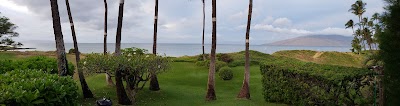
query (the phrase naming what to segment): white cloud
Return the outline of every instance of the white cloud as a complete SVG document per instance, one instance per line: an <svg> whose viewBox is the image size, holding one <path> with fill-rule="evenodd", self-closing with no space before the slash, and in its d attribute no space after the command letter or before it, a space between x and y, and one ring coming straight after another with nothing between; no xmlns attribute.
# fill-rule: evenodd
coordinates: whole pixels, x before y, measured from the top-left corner
<svg viewBox="0 0 400 106"><path fill-rule="evenodd" d="M26 14L30 14L30 13L29 9L25 6L16 5L14 2L6 0L0 0L0 6L5 7L12 10L19 12L21 12Z"/></svg>
<svg viewBox="0 0 400 106"><path fill-rule="evenodd" d="M272 25L280 27L290 26L292 22L290 19L286 18L279 18L275 20L274 20L272 24Z"/></svg>
<svg viewBox="0 0 400 106"><path fill-rule="evenodd" d="M298 29L282 28L278 27L274 27L273 25L266 24L262 25L264 24L258 24L252 27L256 30L265 30L270 32L279 33L287 34L302 35L308 35L313 33L311 32L306 30Z"/></svg>
<svg viewBox="0 0 400 106"><path fill-rule="evenodd" d="M322 34L329 35L327 34L332 35L336 35L351 36L352 34L352 33L351 29L338 28L334 28L328 27L330 28L326 28L320 31L315 32L315 34Z"/></svg>

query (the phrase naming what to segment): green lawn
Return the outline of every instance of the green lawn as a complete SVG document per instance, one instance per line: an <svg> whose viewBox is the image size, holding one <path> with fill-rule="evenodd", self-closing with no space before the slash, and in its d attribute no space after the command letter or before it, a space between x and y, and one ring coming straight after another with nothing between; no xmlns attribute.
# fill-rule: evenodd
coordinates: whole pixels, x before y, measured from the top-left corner
<svg viewBox="0 0 400 106"><path fill-rule="evenodd" d="M175 62L171 64L171 68L166 72L159 75L158 77L161 90L155 92L149 91L147 85L144 90L139 91L137 98L137 105L147 105L151 106L156 105L169 105L173 106L180 105L208 105L221 106L238 105L243 106L278 105L283 105L279 104L268 103L264 101L262 93L261 77L260 72L258 66L251 66L251 79L250 84L251 90L251 100L239 100L235 98L240 89L242 84L244 67L237 67L233 68L234 72L234 78L229 81L224 81L216 77L216 90L217 100L210 102L205 102L206 86L208 74L208 69L203 67L199 67L193 64L195 63L183 62ZM115 88L107 86L105 82L105 76L101 74L93 76L89 77L86 79L90 88L95 95L96 98L107 97L111 97L116 104ZM83 105L93 105L95 100L93 99L88 99L83 101Z"/></svg>
<svg viewBox="0 0 400 106"><path fill-rule="evenodd" d="M15 54L11 53L0 52L0 60L4 60L13 59L15 58Z"/></svg>

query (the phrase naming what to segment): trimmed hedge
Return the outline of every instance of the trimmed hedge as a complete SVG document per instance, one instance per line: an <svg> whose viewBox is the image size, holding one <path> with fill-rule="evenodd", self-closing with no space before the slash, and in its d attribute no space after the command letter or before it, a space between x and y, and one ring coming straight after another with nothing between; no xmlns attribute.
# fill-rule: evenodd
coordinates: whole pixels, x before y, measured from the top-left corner
<svg viewBox="0 0 400 106"><path fill-rule="evenodd" d="M271 102L275 102L298 105L351 105L349 106L372 104L373 100L372 91L373 93L372 79L374 72L370 70L357 68L328 65L324 65L312 63L308 63L290 59L291 60L279 60L271 62L261 63L260 69L263 76L262 80L263 86L263 94L266 101Z"/></svg>
<svg viewBox="0 0 400 106"><path fill-rule="evenodd" d="M49 74L39 70L15 70L13 71L7 72L4 74L0 74L0 105L13 106L23 106L27 105L46 106L62 105L67 106L72 106L77 105L78 101L78 87L74 81L70 76L64 77L58 77L58 75L53 74Z"/></svg>
<svg viewBox="0 0 400 106"><path fill-rule="evenodd" d="M9 71L16 70L20 70L33 69L42 70L48 72L52 74L58 74L57 61L55 58L51 58L42 56L34 56L36 57L31 57L26 59L20 60L0 60L0 74L2 74ZM68 75L71 75L71 77L74 73L74 66L70 61L68 64Z"/></svg>
<svg viewBox="0 0 400 106"><path fill-rule="evenodd" d="M228 66L228 64L222 61L216 61L215 65L215 69L217 73L218 72L220 68L227 66ZM197 66L201 66L209 68L210 62L211 61L206 60L208 61L198 61L195 63Z"/></svg>
<svg viewBox="0 0 400 106"><path fill-rule="evenodd" d="M218 74L221 79L226 80L231 80L233 77L233 72L231 68L226 66L227 67L223 67L219 69L219 73Z"/></svg>

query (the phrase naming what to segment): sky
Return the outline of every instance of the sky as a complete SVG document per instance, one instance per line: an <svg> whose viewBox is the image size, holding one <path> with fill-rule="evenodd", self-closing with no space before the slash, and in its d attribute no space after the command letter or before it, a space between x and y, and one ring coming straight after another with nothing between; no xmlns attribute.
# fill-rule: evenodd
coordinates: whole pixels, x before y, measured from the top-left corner
<svg viewBox="0 0 400 106"><path fill-rule="evenodd" d="M356 16L348 11L350 7L356 0L254 0L253 9L253 14L250 38L250 44L264 44L301 36L314 35L335 35L352 36L352 29L345 29L344 24L350 19L357 20ZM188 43L201 44L202 34L202 19L203 17L201 0L159 0L159 4L158 43ZM49 0L0 0L0 9L1 15L10 18L10 21L18 26L17 32L20 33L20 37L14 39L22 42L54 42L50 4ZM122 43L153 43L154 0L125 0L124 17L123 21L122 38ZM218 44L244 44L248 11L248 0L217 0L217 40ZM104 5L103 0L70 0L70 5L77 35L78 43L102 43L104 31ZM108 0L108 42L111 43L115 42L116 29L117 23L119 0ZM66 8L64 0L58 0L60 14L64 39L67 44L72 42L71 32ZM372 16L373 13L383 13L385 4L382 0L363 0L367 3L365 16ZM212 28L211 13L211 0L205 0L206 4L206 20L205 43L211 43L211 32Z"/></svg>

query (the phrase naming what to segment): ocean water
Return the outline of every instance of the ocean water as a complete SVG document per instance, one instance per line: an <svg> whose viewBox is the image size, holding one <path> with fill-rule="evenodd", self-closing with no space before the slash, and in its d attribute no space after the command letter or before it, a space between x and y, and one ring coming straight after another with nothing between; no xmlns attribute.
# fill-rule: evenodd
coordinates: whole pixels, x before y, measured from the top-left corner
<svg viewBox="0 0 400 106"><path fill-rule="evenodd" d="M175 57L180 56L186 56L184 55L190 56L197 55L202 53L202 48L201 44L177 44L165 43L161 43L157 45L157 51L160 55L173 56ZM312 46L314 47L306 46L278 46L256 45L250 45L250 50L254 50L259 51L265 53L271 54L278 51L285 50L304 50L327 51L350 52L351 47L347 47L343 46L344 47L322 46ZM80 52L85 53L103 53L103 43L79 43L78 45ZM218 44L217 47L217 53L226 53L237 52L245 50L245 45L233 44ZM42 51L56 51L55 43L24 43L25 47L37 48L33 50ZM152 51L152 43L122 43L120 48L126 48L135 47L149 50L150 54ZM109 52L113 52L115 49L115 44L110 42L107 46ZM66 51L74 47L72 43L66 43L65 45ZM205 48L205 52L208 53L211 51L211 45L206 43Z"/></svg>

